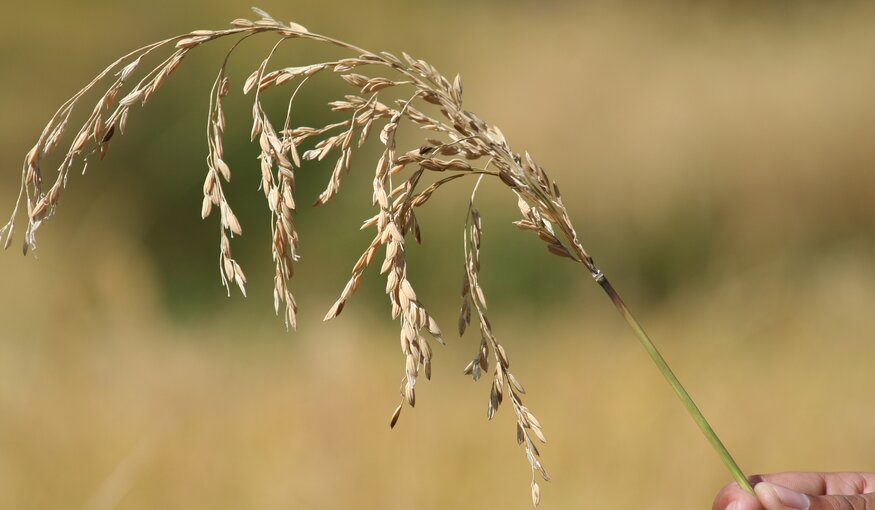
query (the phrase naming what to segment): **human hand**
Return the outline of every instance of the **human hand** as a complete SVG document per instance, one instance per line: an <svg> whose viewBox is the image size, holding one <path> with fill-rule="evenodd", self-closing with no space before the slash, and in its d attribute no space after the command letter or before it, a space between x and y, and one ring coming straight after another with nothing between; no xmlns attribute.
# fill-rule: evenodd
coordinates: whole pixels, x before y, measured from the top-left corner
<svg viewBox="0 0 875 510"><path fill-rule="evenodd" d="M719 492L713 503L712 510L875 510L875 473L846 472L836 473L789 472L753 476L751 480L756 496L752 495L741 488L735 483L728 485Z"/></svg>

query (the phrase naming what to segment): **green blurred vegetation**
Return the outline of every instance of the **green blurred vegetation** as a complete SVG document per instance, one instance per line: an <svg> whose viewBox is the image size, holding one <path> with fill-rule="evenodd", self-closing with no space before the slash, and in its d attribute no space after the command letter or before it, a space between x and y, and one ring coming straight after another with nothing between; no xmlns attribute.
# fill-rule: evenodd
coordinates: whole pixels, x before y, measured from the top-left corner
<svg viewBox="0 0 875 510"><path fill-rule="evenodd" d="M457 2L434 4L396 0L331 6L271 1L259 5L277 16L376 50L407 51L465 79L466 102L479 116L501 127L517 151L529 150L559 183L584 244L623 293L744 469L752 473L785 470L875 470L875 415L872 410L875 190L875 9L867 3L771 2ZM492 424L484 421L488 383L471 384L460 373L478 343L468 336L436 351L435 381L421 385L418 408L404 411L400 428L390 433L387 424L403 369L379 277L372 274L342 317L326 325L320 322L369 238L357 228L369 214L372 151L364 150L334 203L298 214L303 256L294 282L302 312L300 331L287 334L272 313L268 225L248 128L249 99L238 91L271 42L254 40L233 59L226 154L235 176L228 193L246 233L233 244L250 280L250 298L226 297L219 283L217 221L199 219L208 89L228 44L221 42L193 53L147 108L137 111L106 160L73 177L57 217L41 228L38 260L5 253L0 272L0 508L470 508L486 502L506 508L529 508L526 463L513 442L512 419L504 408ZM497 183L485 183L478 204L484 216L483 278L495 326L551 442L542 452L555 481L542 488L544 508L702 508L730 478L605 298L579 269L548 254L536 237L514 230L515 200ZM18 5L0 39L1 82L0 205L12 206L22 158L55 108L117 55L148 42L195 28L219 27L250 12L244 3L194 1L184 4L160 0L141 4L54 1ZM462 266L461 230L470 186L457 182L433 199L421 215L425 243L411 250L411 278L447 332L454 328ZM328 122L324 103L345 91L335 80L313 81L295 115L307 126ZM313 45L289 44L274 62L297 66L333 53ZM299 204L313 201L330 170L316 165L299 174ZM276 93L269 99L281 110L285 99Z"/></svg>

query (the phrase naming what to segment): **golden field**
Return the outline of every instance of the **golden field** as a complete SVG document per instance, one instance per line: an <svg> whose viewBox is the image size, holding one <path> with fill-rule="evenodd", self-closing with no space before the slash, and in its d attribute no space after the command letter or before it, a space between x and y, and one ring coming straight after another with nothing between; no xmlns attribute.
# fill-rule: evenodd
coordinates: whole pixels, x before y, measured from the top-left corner
<svg viewBox="0 0 875 510"><path fill-rule="evenodd" d="M875 10L861 3L669 3L643 8L631 3L493 2L432 4L392 1L331 9L271 1L259 5L275 15L376 50L409 51L449 74L462 73L468 107L503 130L517 151L529 150L559 183L584 245L616 284L744 470L750 474L788 470L875 470L875 378L872 374L875 291L875 32ZM250 298L227 297L218 282L216 220L199 220L207 94L222 52L212 48L192 57L117 141L106 160L73 177L57 217L41 228L36 260L10 249L0 262L0 508L402 509L530 508L528 464L516 444L509 407L487 423L488 380L474 383L460 373L478 345L471 333L437 348L433 381L421 383L416 410L405 409L395 431L387 427L404 367L395 330L376 275L335 322L320 322L368 239L356 229L368 213L370 164L364 154L334 204L299 213L303 251L296 288L302 312L298 331L287 333L272 312L268 236L240 86L265 48L263 40L235 60L237 124L233 192L246 233L234 246L250 278ZM488 183L479 200L484 219L483 275L492 321L549 439L541 454L554 480L542 486L541 508L650 509L706 508L729 475L611 305L589 277L513 227L514 201L497 183ZM22 158L55 108L117 55L155 39L249 15L248 4L203 1L133 5L53 2L16 6L15 21L0 34L5 77L0 82L0 204L11 212ZM424 245L411 251L411 278L447 333L453 330L462 268L461 231L469 188L459 185L432 201L423 215ZM301 178L301 204L316 198L330 168ZM317 56L290 46L276 62L298 66ZM341 89L326 85L312 94L323 104ZM303 114L323 119L316 104Z"/></svg>

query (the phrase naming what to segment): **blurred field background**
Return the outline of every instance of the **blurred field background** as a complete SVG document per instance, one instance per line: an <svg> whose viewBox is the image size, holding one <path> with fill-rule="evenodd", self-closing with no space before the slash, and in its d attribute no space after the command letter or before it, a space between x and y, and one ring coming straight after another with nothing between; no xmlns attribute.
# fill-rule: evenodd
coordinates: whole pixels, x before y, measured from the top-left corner
<svg viewBox="0 0 875 510"><path fill-rule="evenodd" d="M875 271L875 8L863 2L678 2L653 4L546 1L411 2L386 0L332 5L264 0L260 8L374 50L407 51L430 61L447 75L463 74L467 107L503 130L516 150L529 150L560 184L585 245L621 291L747 473L788 470L875 470L875 378L872 374ZM488 381L473 383L460 373L478 344L471 334L437 349L433 381L419 385L418 407L404 412L397 430L387 428L403 366L379 278L372 276L338 321L320 322L368 239L356 229L368 213L371 165L364 154L334 204L298 214L304 254L295 280L301 312L299 332L287 334L272 312L267 216L262 204L242 82L270 43L256 40L234 59L228 155L235 175L230 192L246 232L234 247L249 276L250 298L226 297L218 279L216 218L199 220L208 89L227 44L222 41L192 55L146 110L138 110L105 161L72 178L58 217L42 227L37 260L9 250L0 262L0 508L239 509L320 508L402 509L530 508L527 463L515 444L511 411L503 408L492 423L485 421ZM712 496L731 478L600 290L577 268L548 254L540 242L513 229L514 201L497 183L488 183L479 201L484 220L483 278L494 324L550 441L541 452L554 480L543 486L542 508L709 508ZM12 210L22 158L58 105L118 55L154 40L198 28L217 28L249 12L247 3L211 1L127 3L49 1L10 5L1 37L0 209ZM453 331L462 266L461 233L468 187L458 184L423 213L424 245L411 252L412 280L447 332ZM323 103L345 89L328 80L309 90L308 125L325 123ZM323 55L314 46L289 44L275 61L279 65L302 65ZM301 174L300 203L312 202L327 179L328 168Z"/></svg>

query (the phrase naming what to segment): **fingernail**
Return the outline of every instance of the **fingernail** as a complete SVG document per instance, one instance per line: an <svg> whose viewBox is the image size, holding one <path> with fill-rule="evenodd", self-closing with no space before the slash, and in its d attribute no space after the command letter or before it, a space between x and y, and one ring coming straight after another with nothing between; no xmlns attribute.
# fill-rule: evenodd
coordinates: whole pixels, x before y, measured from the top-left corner
<svg viewBox="0 0 875 510"><path fill-rule="evenodd" d="M803 494L779 485L772 484L767 482L761 482L753 488L763 503L767 503L775 500L788 509L797 510L808 510L810 506L810 502L807 496Z"/></svg>
<svg viewBox="0 0 875 510"><path fill-rule="evenodd" d="M737 501L733 501L726 506L724 510L736 510L739 508L739 504Z"/></svg>

